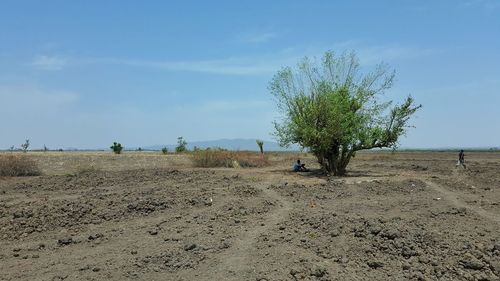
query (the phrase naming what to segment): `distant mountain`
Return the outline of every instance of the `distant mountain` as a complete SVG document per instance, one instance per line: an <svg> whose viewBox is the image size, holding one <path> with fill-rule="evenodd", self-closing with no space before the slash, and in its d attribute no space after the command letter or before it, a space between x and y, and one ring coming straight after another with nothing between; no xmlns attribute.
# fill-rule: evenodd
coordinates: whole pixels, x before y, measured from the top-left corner
<svg viewBox="0 0 500 281"><path fill-rule="evenodd" d="M195 146L199 148L212 148L217 147L232 150L259 151L259 148L255 139L220 139L218 140L190 142L189 141L187 146L189 150L193 150ZM300 150L298 146L293 146L289 148L285 148L281 147L278 143L270 141L264 141L264 151L296 151ZM171 144L167 145L155 145L142 147L143 149L150 150L160 150L165 146L171 151L175 150L176 144Z"/></svg>

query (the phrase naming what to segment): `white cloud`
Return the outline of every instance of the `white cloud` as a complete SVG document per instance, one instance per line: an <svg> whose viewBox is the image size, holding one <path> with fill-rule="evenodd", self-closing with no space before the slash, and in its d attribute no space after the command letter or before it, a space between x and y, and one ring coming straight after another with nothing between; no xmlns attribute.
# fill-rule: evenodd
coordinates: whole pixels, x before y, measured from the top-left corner
<svg viewBox="0 0 500 281"><path fill-rule="evenodd" d="M56 56L51 56L41 55L43 56L38 56L32 63L33 66L38 69L45 70L50 70L54 71L63 69L63 67L67 65L67 61L64 58Z"/></svg>

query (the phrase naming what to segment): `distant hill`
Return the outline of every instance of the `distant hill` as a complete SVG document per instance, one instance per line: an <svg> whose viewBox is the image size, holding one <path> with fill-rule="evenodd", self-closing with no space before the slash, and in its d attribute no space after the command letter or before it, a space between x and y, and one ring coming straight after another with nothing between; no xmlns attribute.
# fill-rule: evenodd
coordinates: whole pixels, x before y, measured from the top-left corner
<svg viewBox="0 0 500 281"><path fill-rule="evenodd" d="M221 139L217 140L203 141L192 142L188 142L187 148L191 151L195 146L199 148L219 147L230 150L258 151L259 149L255 139ZM293 146L289 148L285 148L281 147L278 143L270 141L264 141L264 151L296 151L300 150L298 146ZM150 150L160 150L165 146L171 151L175 150L176 144L170 144L166 145L154 145L142 147L143 149Z"/></svg>

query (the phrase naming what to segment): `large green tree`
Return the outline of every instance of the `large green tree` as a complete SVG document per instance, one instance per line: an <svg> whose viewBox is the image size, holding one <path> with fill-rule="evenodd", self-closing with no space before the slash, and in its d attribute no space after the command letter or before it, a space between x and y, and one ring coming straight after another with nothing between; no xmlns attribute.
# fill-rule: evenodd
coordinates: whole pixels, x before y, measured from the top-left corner
<svg viewBox="0 0 500 281"><path fill-rule="evenodd" d="M393 148L397 146L399 137L405 134L409 119L422 105L416 105L410 95L400 105L392 105L392 102L381 102L380 97L388 89L392 87L395 74L386 64L379 64L371 71L362 71L355 52L345 53L338 56L332 52L326 52L320 62L305 58L295 67L286 67L277 72L270 83L269 89L276 99L278 107L282 114L282 119L275 122L276 135L281 145L297 144L310 150L317 158L323 169L328 173L340 176L345 175L347 166L356 151L375 148Z"/></svg>

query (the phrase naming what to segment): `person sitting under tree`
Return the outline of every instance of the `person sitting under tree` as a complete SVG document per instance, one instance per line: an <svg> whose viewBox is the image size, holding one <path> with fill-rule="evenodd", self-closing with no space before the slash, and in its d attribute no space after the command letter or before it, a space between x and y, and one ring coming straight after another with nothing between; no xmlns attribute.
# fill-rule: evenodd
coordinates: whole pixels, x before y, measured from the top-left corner
<svg viewBox="0 0 500 281"><path fill-rule="evenodd" d="M295 172L307 172L308 170L309 169L305 168L305 164L301 164L301 162L299 158L295 164L294 163L293 170Z"/></svg>
<svg viewBox="0 0 500 281"><path fill-rule="evenodd" d="M458 167L459 165L463 166L464 169L466 169L466 167L464 158L465 154L464 156L464 150L461 150L459 153L459 158L457 164Z"/></svg>

